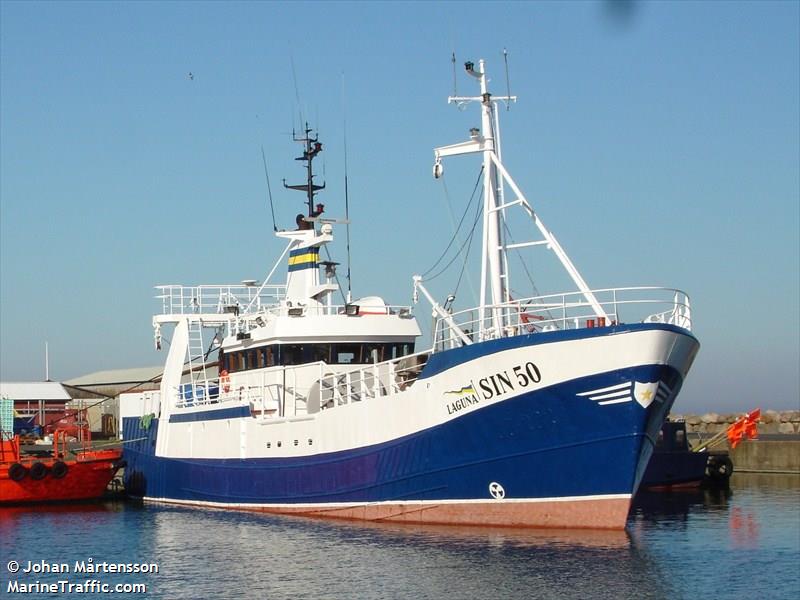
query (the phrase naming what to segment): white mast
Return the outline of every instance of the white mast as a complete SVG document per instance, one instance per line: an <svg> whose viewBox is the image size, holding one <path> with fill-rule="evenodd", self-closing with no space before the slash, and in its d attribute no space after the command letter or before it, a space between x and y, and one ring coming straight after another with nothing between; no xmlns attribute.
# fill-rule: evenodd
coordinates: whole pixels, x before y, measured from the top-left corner
<svg viewBox="0 0 800 600"><path fill-rule="evenodd" d="M496 306L505 303L504 282L505 273L500 230L501 224L497 207L497 193L498 189L496 171L492 157L495 152L495 144L493 114L493 103L488 89L483 60L479 62L479 73L470 68L466 69L469 74L479 79L481 92L481 125L484 142L483 155L484 179L484 211L486 221L485 242L487 251L483 260L488 262L488 275L491 291L491 304L495 306L491 312L492 325L498 333L505 325L503 312ZM485 317L485 305L481 307L481 316Z"/></svg>
<svg viewBox="0 0 800 600"><path fill-rule="evenodd" d="M480 309L480 320L489 319L496 336L500 335L506 323L504 313L498 305L505 303L508 299L506 268L498 202L500 188L497 174L496 157L499 151L495 142L495 130L494 103L501 101L515 101L516 97L508 96L493 97L488 90L488 82L484 69L485 62L481 59L479 63L479 70L475 72L473 63L469 62L465 65L467 73L479 81L481 95L476 97L450 96L448 102L462 103L475 101L481 103L481 131L471 130L471 141L435 149L436 160L438 166L442 157L473 152L482 152L484 172L484 193ZM482 324L480 338L483 339L485 328ZM487 286L491 297L487 303ZM495 307L488 310L489 305Z"/></svg>
<svg viewBox="0 0 800 600"><path fill-rule="evenodd" d="M496 110L496 102L516 102L516 96L493 96L489 93L484 60L480 59L477 72L472 62L465 63L466 72L479 81L481 95L476 97L450 96L447 103L481 102L482 132L475 129L470 130L470 141L455 144L435 149L434 176L440 177L443 171L441 161L443 157L480 152L483 156L484 176L484 198L480 306L480 340L503 335L508 315L499 305L509 302L510 283L507 271L506 246L502 233L502 225L506 209L520 204L533 220L544 240L512 244L514 248L543 245L552 250L598 317L607 317L606 313L576 268L554 236L545 226L501 162L499 142L499 116ZM507 182L517 197L514 201L506 202L502 189L502 181ZM487 286L491 294L491 301L487 303Z"/></svg>

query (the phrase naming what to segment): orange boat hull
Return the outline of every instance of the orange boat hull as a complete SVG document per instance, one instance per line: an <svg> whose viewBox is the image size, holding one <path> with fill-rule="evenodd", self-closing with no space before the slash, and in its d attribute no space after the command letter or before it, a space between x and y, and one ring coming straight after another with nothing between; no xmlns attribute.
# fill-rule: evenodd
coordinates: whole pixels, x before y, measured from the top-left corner
<svg viewBox="0 0 800 600"><path fill-rule="evenodd" d="M32 459L24 458L17 463L28 469L29 473L18 482L11 478L10 470L13 463L9 461L0 463L0 504L22 504L71 500L87 500L101 497L118 469L118 462L122 454L115 449L82 453L76 460L61 461L67 466L66 473L59 477L53 477L53 466L57 461L52 458ZM47 473L42 479L35 479L30 476L30 469L37 461L47 467Z"/></svg>

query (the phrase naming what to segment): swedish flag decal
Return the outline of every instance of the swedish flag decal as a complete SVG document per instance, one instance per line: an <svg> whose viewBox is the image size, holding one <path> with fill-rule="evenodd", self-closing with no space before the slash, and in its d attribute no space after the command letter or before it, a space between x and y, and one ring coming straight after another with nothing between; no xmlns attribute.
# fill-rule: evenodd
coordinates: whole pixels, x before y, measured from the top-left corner
<svg viewBox="0 0 800 600"><path fill-rule="evenodd" d="M311 248L303 248L290 251L289 262L289 272L297 271L302 269L315 268L318 266L319 253L319 247L313 247Z"/></svg>

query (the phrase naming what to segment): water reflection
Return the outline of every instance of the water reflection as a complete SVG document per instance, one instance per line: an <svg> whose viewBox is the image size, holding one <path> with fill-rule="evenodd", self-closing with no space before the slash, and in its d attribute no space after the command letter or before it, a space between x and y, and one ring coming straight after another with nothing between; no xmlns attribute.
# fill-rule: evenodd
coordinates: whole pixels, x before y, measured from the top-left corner
<svg viewBox="0 0 800 600"><path fill-rule="evenodd" d="M125 503L121 501L83 501L79 502L53 503L48 503L29 505L13 505L0 507L0 521L5 520L11 520L21 515L40 514L59 514L82 513L100 513L113 512L125 510Z"/></svg>
<svg viewBox="0 0 800 600"><path fill-rule="evenodd" d="M450 544L477 545L496 547L509 545L528 548L545 547L626 548L631 544L626 531L579 529L542 529L495 527L430 525L395 523L338 521L325 523L335 529L337 534L346 537L362 536L368 534L382 539L387 543L437 543ZM296 517L297 521L317 525L320 521Z"/></svg>
<svg viewBox="0 0 800 600"><path fill-rule="evenodd" d="M686 489L661 492L641 491L635 497L629 517L629 522L643 519L651 521L666 518L673 522L688 522L689 517L692 512L707 511L726 511L729 506L730 500L734 492L730 489Z"/></svg>
<svg viewBox="0 0 800 600"><path fill-rule="evenodd" d="M738 549L753 549L759 547L759 521L756 512L738 506L733 508L730 514L728 529L730 536L731 546Z"/></svg>
<svg viewBox="0 0 800 600"><path fill-rule="evenodd" d="M775 591L776 597L794 597L800 586L795 560L800 553L800 476L734 474L731 491L706 490L638 495L625 531L511 529L344 522L194 508L112 503L0 509L0 555L17 560L74 561L91 557L112 562L156 561L160 573L136 578L149 586L147 598L309 598L318 599L423 598L684 598L717 594L723 589L732 596ZM714 556L713 569L697 568L698 558ZM125 578L108 576L108 581L131 581ZM779 580L772 575L778 569L783 574Z"/></svg>
<svg viewBox="0 0 800 600"><path fill-rule="evenodd" d="M537 598L582 598L625 597L662 598L670 595L667 581L645 551L632 547L627 532L532 530L469 527L464 528L325 521L302 518L219 511L160 507L151 509L150 543L155 557L165 567L159 578L159 590L170 590L170 597L198 597L225 596L224 581L247 580L247 597L338 598L482 598L488 597ZM208 577L209 554L204 549L212 550L214 557L225 557L225 580ZM194 581L192 592L181 596L181 581Z"/></svg>
<svg viewBox="0 0 800 600"><path fill-rule="evenodd" d="M113 518L113 514L125 510L125 504L119 500L111 502L81 502L58 504L46 504L23 506L8 506L0 507L0 548L4 545L11 543L20 528L29 527L33 521L43 525L47 524L52 527L65 526L70 523L81 522L89 523L109 517Z"/></svg>

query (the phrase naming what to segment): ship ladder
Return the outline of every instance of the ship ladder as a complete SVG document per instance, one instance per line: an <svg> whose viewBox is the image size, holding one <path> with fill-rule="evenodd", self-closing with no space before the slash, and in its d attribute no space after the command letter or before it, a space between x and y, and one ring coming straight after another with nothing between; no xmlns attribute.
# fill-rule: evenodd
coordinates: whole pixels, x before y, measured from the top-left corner
<svg viewBox="0 0 800 600"><path fill-rule="evenodd" d="M191 399L196 402L201 399L205 399L205 392L199 392L203 397L198 399L198 388L201 381L204 381L204 390L208 387L207 382L205 382L205 349L202 332L202 322L199 320L189 322L188 333L188 345L187 349L190 374L191 388Z"/></svg>

